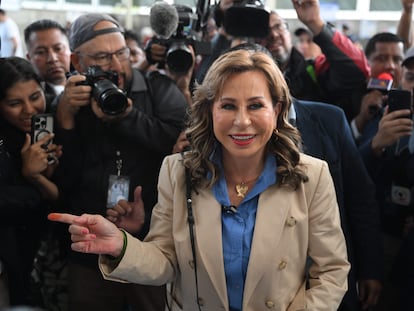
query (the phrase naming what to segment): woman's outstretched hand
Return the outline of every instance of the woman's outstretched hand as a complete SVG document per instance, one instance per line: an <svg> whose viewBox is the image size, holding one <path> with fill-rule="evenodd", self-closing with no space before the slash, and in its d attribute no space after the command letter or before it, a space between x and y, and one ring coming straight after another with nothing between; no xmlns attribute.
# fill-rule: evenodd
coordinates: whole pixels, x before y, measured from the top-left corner
<svg viewBox="0 0 414 311"><path fill-rule="evenodd" d="M117 258L122 252L124 241L124 234L111 222L100 215L85 214L78 216L70 214L58 213L52 213L48 215L48 219L50 220L69 224L69 232L71 236L72 243L71 247L74 251L86 253L101 254L110 255Z"/></svg>

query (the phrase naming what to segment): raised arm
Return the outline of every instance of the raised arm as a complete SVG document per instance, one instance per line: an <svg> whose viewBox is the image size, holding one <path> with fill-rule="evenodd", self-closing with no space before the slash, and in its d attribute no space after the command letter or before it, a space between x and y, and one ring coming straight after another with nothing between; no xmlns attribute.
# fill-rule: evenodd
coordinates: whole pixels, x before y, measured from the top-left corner
<svg viewBox="0 0 414 311"><path fill-rule="evenodd" d="M404 43L404 50L406 50L412 46L413 44L412 20L412 11L414 0L401 0L402 7L402 11L401 15L397 28L397 35L403 39Z"/></svg>

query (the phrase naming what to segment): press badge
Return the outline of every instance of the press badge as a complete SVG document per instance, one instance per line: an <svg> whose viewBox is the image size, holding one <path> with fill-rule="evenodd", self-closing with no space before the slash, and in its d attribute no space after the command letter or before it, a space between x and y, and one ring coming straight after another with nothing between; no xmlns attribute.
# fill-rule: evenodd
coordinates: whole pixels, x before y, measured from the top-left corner
<svg viewBox="0 0 414 311"><path fill-rule="evenodd" d="M394 204L396 204L404 206L410 206L410 205L412 201L412 189L408 188L409 187L404 187L394 184L393 183L391 190L391 199Z"/></svg>
<svg viewBox="0 0 414 311"><path fill-rule="evenodd" d="M128 200L129 195L130 177L121 175L122 161L120 151L116 151L116 155L117 157L116 161L117 175L110 175L108 183L107 204L106 203L107 208L113 208L117 204L119 200Z"/></svg>
<svg viewBox="0 0 414 311"><path fill-rule="evenodd" d="M117 204L119 200L128 200L129 192L130 181L128 176L116 175L110 175L109 178L108 189L107 204L107 208L112 208Z"/></svg>

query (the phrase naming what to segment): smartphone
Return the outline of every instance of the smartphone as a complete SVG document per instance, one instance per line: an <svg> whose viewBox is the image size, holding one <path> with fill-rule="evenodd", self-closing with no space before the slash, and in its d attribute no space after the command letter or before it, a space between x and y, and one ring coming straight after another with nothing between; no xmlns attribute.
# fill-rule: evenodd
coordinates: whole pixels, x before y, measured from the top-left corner
<svg viewBox="0 0 414 311"><path fill-rule="evenodd" d="M54 132L54 119L52 114L37 114L32 117L31 136L31 140L32 144L36 143L37 142L47 135ZM48 145L52 143L52 139L45 143Z"/></svg>
<svg viewBox="0 0 414 311"><path fill-rule="evenodd" d="M411 93L410 91L393 89L389 91L388 96L388 112L392 112L398 110L404 109L408 109L412 112L412 100ZM409 115L403 117L411 118L412 117L412 113Z"/></svg>

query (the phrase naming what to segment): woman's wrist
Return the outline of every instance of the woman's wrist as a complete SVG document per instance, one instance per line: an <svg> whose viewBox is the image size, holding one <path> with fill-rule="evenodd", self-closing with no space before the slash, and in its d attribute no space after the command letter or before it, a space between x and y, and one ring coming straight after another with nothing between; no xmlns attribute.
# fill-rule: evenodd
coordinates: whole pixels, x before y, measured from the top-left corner
<svg viewBox="0 0 414 311"><path fill-rule="evenodd" d="M127 238L126 233L124 230L120 229L120 231L122 234L122 239L123 237L122 244L122 248L114 251L114 252L115 253L106 255L110 260L118 262L122 259L125 253L127 245Z"/></svg>
<svg viewBox="0 0 414 311"><path fill-rule="evenodd" d="M41 182L44 177L41 173L35 173L29 169L27 167L23 166L22 171L22 175L25 179L31 183L37 183Z"/></svg>
<svg viewBox="0 0 414 311"><path fill-rule="evenodd" d="M383 156L386 149L383 145L378 143L376 137L374 137L371 142L371 149L374 156L378 158Z"/></svg>

